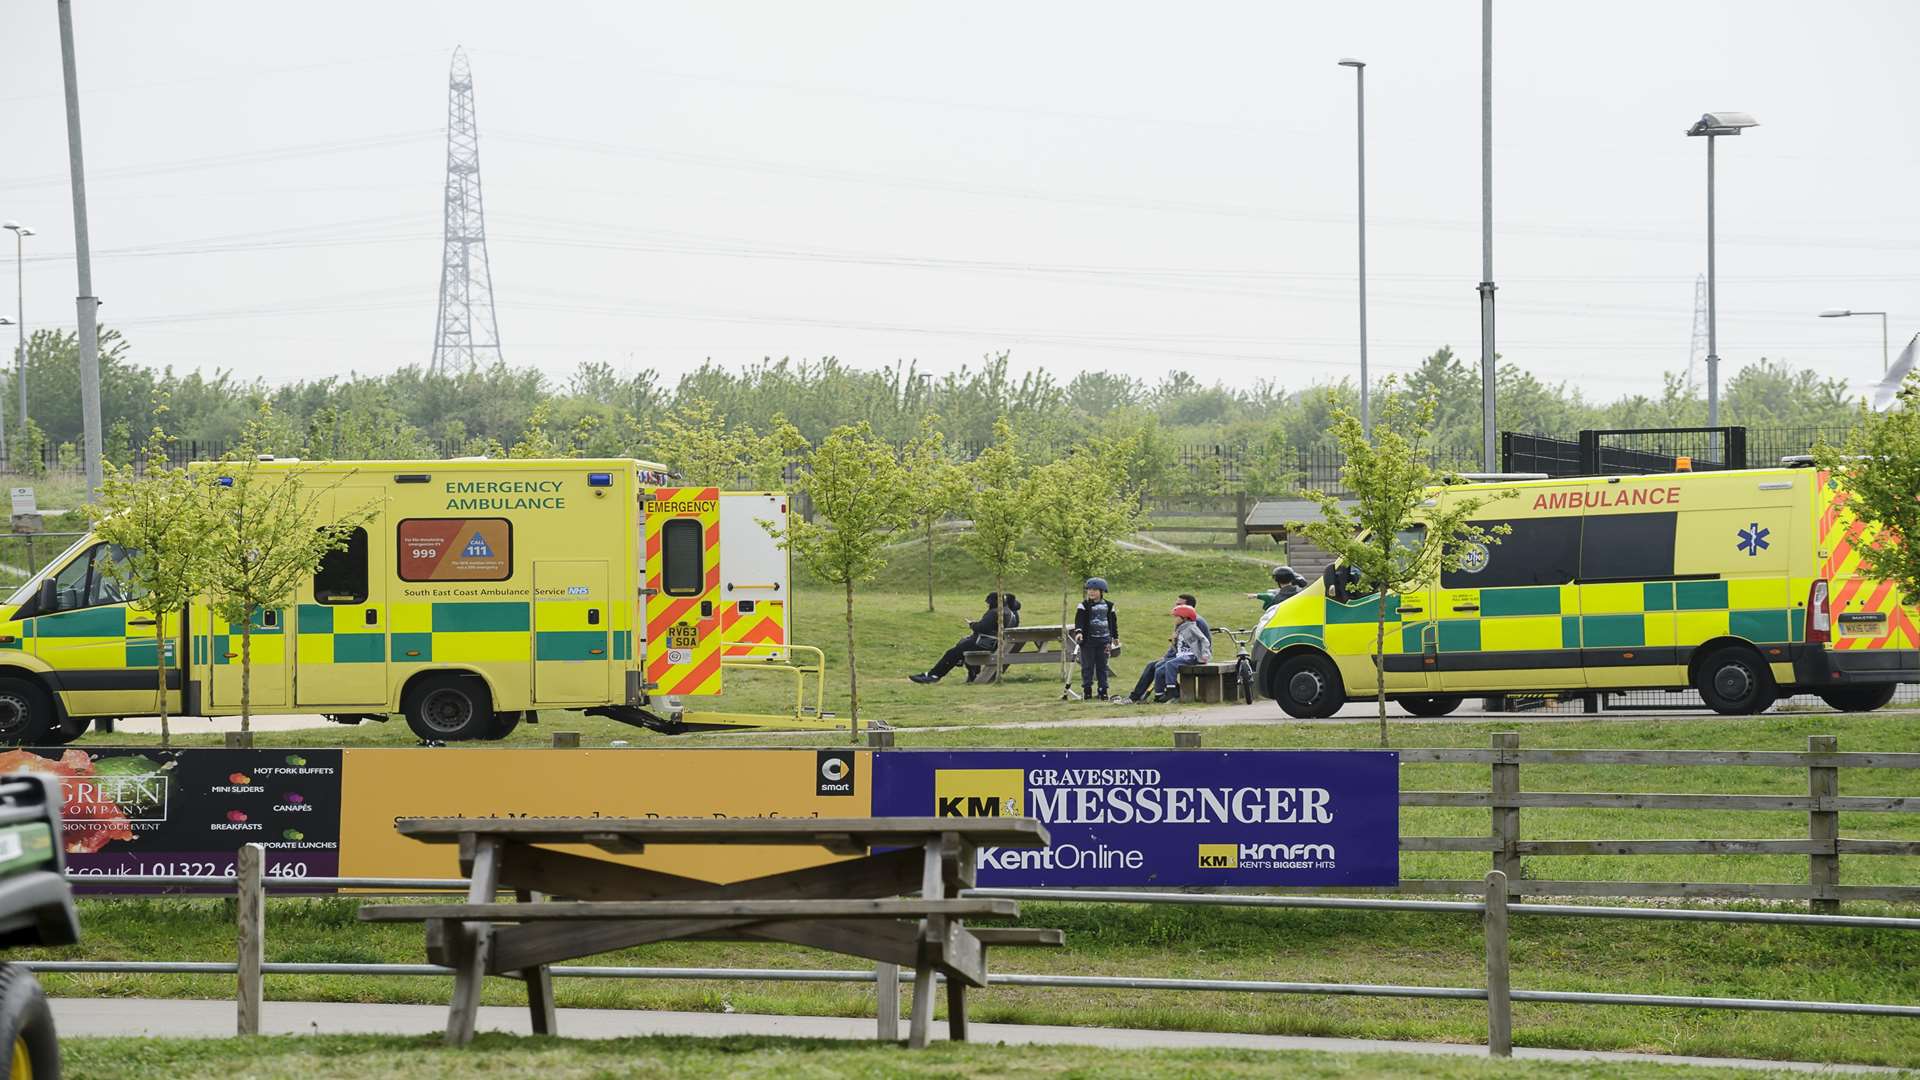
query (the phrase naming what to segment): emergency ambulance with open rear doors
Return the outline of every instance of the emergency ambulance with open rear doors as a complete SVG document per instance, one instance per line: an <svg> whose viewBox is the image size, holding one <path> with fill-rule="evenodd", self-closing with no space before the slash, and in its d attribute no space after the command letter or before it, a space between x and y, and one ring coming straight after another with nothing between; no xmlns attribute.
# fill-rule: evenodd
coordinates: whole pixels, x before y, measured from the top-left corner
<svg viewBox="0 0 1920 1080"><path fill-rule="evenodd" d="M1920 639L1913 607L1893 583L1865 576L1859 547L1871 534L1848 512L1846 495L1826 472L1805 466L1753 470L1552 479L1434 489L1431 500L1505 494L1476 512L1477 523L1511 529L1498 542L1469 550L1463 566L1405 594L1386 597L1386 636L1381 677L1373 664L1378 595L1344 566L1330 566L1324 581L1270 608L1257 631L1254 661L1261 690L1295 718L1327 718L1349 699L1372 698L1384 677L1387 695L1416 716L1445 715L1470 695L1693 689L1720 714L1751 715L1792 694L1816 694L1836 708L1861 712L1887 704L1899 683L1920 682Z"/></svg>
<svg viewBox="0 0 1920 1080"><path fill-rule="evenodd" d="M347 724L400 713L425 741L499 739L542 709L577 710L670 732L693 726L833 727L799 688L791 717L683 711L686 699L718 695L727 667L780 668L819 684L819 651L792 643L791 560L762 523L784 526L789 510L785 494L678 486L661 466L634 460L461 460L303 463L262 459L260 477L292 476L317 503L315 525L356 520L345 541L282 605L255 611L251 631L251 709L257 713L318 713ZM86 536L17 591L0 610L0 741L44 745L78 738L93 719L155 713L158 661L166 667L170 711L191 715L229 715L240 711L240 633L200 603L167 618L165 657L156 657L153 617L133 606L106 568L122 552Z"/></svg>

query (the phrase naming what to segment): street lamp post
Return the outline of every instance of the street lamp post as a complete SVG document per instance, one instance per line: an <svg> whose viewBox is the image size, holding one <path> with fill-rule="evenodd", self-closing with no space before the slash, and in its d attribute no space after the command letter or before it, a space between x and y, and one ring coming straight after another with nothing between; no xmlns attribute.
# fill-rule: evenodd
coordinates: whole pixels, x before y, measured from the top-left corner
<svg viewBox="0 0 1920 1080"><path fill-rule="evenodd" d="M1685 132L1689 136L1706 136L1707 145L1707 297L1709 350L1706 362L1708 389L1708 427L1719 427L1719 408L1715 242L1715 140L1722 135L1739 135L1743 130L1756 126L1758 122L1749 114L1729 111L1705 114Z"/></svg>
<svg viewBox="0 0 1920 1080"><path fill-rule="evenodd" d="M1882 324L1883 364L1883 375L1889 370L1888 330L1887 315L1886 311L1858 311L1847 309L1831 309L1820 312L1820 318L1837 318L1855 316L1879 316Z"/></svg>
<svg viewBox="0 0 1920 1080"><path fill-rule="evenodd" d="M19 404L18 423L23 431L27 417L26 359L27 361L24 309L23 244L25 237L35 235L35 229L9 220L2 227L16 235L17 327L18 340L16 363L16 378ZM4 436L0 434L0 460L5 460L6 452ZM4 420L0 418L0 432L4 432ZM5 411L0 406L0 415Z"/></svg>
<svg viewBox="0 0 1920 1080"><path fill-rule="evenodd" d="M1365 192L1364 89L1364 61L1352 58L1342 58L1337 64L1354 69L1356 76L1357 201L1358 207L1358 287L1359 303L1360 417L1364 433L1370 438L1370 391L1367 358L1366 241Z"/></svg>

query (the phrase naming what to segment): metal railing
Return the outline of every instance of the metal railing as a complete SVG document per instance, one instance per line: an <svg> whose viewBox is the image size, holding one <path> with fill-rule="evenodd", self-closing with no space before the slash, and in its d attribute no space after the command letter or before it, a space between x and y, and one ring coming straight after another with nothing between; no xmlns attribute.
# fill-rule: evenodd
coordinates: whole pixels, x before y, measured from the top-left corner
<svg viewBox="0 0 1920 1080"><path fill-rule="evenodd" d="M1066 889L988 888L965 890L962 896L1048 902L1434 913L1477 915L1484 933L1485 985L1464 987L1099 975L994 974L992 986L1255 993L1486 1001L1489 1054L1498 1058L1512 1055L1514 1002L1691 1008L1920 1018L1920 1006L1862 1002L1511 989L1510 923L1513 916L1920 930L1920 918L1705 909L1510 903L1506 875L1497 870L1487 874L1477 899L1457 900ZM456 879L318 877L267 878L264 847L251 844L241 848L234 875L185 878L159 875L70 875L77 885L231 887L237 898L238 940L236 962L112 961L20 961L36 972L70 974L229 974L237 976L238 1034L259 1034L265 975L450 976L453 969L433 964L265 962L265 897L268 889L315 887L444 892L463 890L469 882ZM555 965L548 969L556 977L839 983L875 983L876 970Z"/></svg>

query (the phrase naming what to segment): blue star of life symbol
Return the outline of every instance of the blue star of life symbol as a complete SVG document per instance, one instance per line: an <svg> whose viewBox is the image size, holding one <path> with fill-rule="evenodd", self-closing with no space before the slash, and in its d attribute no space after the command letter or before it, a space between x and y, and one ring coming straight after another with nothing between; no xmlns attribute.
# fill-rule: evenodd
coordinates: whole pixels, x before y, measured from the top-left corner
<svg viewBox="0 0 1920 1080"><path fill-rule="evenodd" d="M1756 522L1738 532L1739 537L1738 550L1752 557L1757 557L1761 550L1770 548L1767 538L1771 529L1763 528Z"/></svg>
<svg viewBox="0 0 1920 1080"><path fill-rule="evenodd" d="M491 557L493 553L481 534L477 532L470 538L463 552L464 557L482 558Z"/></svg>

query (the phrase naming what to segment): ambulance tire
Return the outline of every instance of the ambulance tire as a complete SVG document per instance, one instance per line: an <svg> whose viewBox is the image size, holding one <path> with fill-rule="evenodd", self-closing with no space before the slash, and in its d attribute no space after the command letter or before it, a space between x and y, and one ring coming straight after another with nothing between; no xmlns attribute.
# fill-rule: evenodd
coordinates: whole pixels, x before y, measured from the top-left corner
<svg viewBox="0 0 1920 1080"><path fill-rule="evenodd" d="M472 676L443 674L426 677L415 685L405 705L405 713L409 727L422 741L435 742L467 741L490 738L493 728L493 714L489 692L482 681Z"/></svg>
<svg viewBox="0 0 1920 1080"><path fill-rule="evenodd" d="M41 684L30 678L0 677L0 745L46 745L55 742L54 735L60 725L51 697Z"/></svg>
<svg viewBox="0 0 1920 1080"><path fill-rule="evenodd" d="M84 717L78 718L68 717L63 721L54 725L49 731L48 740L51 745L66 745L76 740L88 731L93 722L91 718Z"/></svg>
<svg viewBox="0 0 1920 1080"><path fill-rule="evenodd" d="M1333 716L1346 702L1339 671L1329 659L1314 652L1302 652L1281 661L1270 684L1275 698L1284 712L1297 719L1324 719Z"/></svg>
<svg viewBox="0 0 1920 1080"><path fill-rule="evenodd" d="M1819 695L1824 702L1835 709L1846 712L1865 712L1877 710L1891 701L1897 689L1897 684L1885 684L1852 686L1828 689Z"/></svg>
<svg viewBox="0 0 1920 1080"><path fill-rule="evenodd" d="M493 714L493 720L490 737L497 740L506 738L515 730L522 721L525 713L516 712L497 712Z"/></svg>
<svg viewBox="0 0 1920 1080"><path fill-rule="evenodd" d="M1760 714L1777 700L1776 685L1767 666L1757 652L1744 646L1728 646L1714 651L1698 664L1695 673L1695 686L1709 708L1720 714L1742 716Z"/></svg>
<svg viewBox="0 0 1920 1080"><path fill-rule="evenodd" d="M1398 703L1412 716L1427 718L1436 718L1449 715L1460 707L1464 700L1462 695L1412 695L1399 698Z"/></svg>

